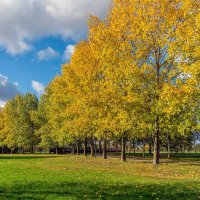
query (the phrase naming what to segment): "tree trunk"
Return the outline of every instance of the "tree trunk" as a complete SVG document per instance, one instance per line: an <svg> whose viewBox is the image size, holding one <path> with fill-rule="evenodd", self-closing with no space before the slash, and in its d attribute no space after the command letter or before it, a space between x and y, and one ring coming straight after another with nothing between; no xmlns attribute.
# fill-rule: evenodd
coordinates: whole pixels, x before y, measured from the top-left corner
<svg viewBox="0 0 200 200"><path fill-rule="evenodd" d="M121 155L121 161L126 161L126 139L124 135L123 135L122 139L122 143L121 148L122 146Z"/></svg>
<svg viewBox="0 0 200 200"><path fill-rule="evenodd" d="M129 153L129 159L131 156L131 142L129 140L129 151L128 149Z"/></svg>
<svg viewBox="0 0 200 200"><path fill-rule="evenodd" d="M94 157L95 157L94 152L94 140L92 136L91 139L91 156Z"/></svg>
<svg viewBox="0 0 200 200"><path fill-rule="evenodd" d="M194 136L194 149L195 155L197 153L196 148L196 141Z"/></svg>
<svg viewBox="0 0 200 200"><path fill-rule="evenodd" d="M152 155L152 144L150 140L149 145L149 155Z"/></svg>
<svg viewBox="0 0 200 200"><path fill-rule="evenodd" d="M176 150L176 154L180 153L179 152L179 149L177 145Z"/></svg>
<svg viewBox="0 0 200 200"><path fill-rule="evenodd" d="M118 146L117 141L115 145L116 153L118 152Z"/></svg>
<svg viewBox="0 0 200 200"><path fill-rule="evenodd" d="M159 122L159 118L157 115L156 122L156 129L154 137L154 148L153 163L154 165L159 164L160 152L160 140L159 136L160 137Z"/></svg>
<svg viewBox="0 0 200 200"><path fill-rule="evenodd" d="M102 154L102 148L101 141L99 141L99 154Z"/></svg>
<svg viewBox="0 0 200 200"><path fill-rule="evenodd" d="M133 139L133 154L135 155L136 154L136 150L135 145L136 147L135 143L135 139Z"/></svg>
<svg viewBox="0 0 200 200"><path fill-rule="evenodd" d="M2 154L4 154L4 147L2 147Z"/></svg>
<svg viewBox="0 0 200 200"><path fill-rule="evenodd" d="M143 158L145 158L145 142L143 140Z"/></svg>
<svg viewBox="0 0 200 200"><path fill-rule="evenodd" d="M86 158L87 154L87 138L85 138L84 141L84 155Z"/></svg>
<svg viewBox="0 0 200 200"><path fill-rule="evenodd" d="M21 154L24 154L24 149L21 145Z"/></svg>
<svg viewBox="0 0 200 200"><path fill-rule="evenodd" d="M71 152L74 156L75 154L75 145L73 144L72 147Z"/></svg>
<svg viewBox="0 0 200 200"><path fill-rule="evenodd" d="M155 126L154 143L154 148L153 163L154 165L159 164L160 150L160 133L159 120L159 116L160 115L156 114ZM161 56L159 55L157 56L156 57L156 69L157 73L156 77L157 81L157 86L156 90L160 91L162 86L161 87L160 81L161 83L160 79L160 75L161 69L159 61L160 62L159 56ZM160 97L158 93L156 96L157 102L159 102ZM157 54L157 51L154 53ZM159 53L160 54L160 50Z"/></svg>
<svg viewBox="0 0 200 200"><path fill-rule="evenodd" d="M108 148L110 151L111 147L111 143L109 139L108 144Z"/></svg>
<svg viewBox="0 0 200 200"><path fill-rule="evenodd" d="M107 143L106 139L103 139L103 158L106 159L107 159Z"/></svg>
<svg viewBox="0 0 200 200"><path fill-rule="evenodd" d="M76 151L77 155L79 155L80 151L80 143L78 139L77 144L77 153Z"/></svg>
<svg viewBox="0 0 200 200"><path fill-rule="evenodd" d="M182 150L184 154L185 152L185 144L183 142L183 149Z"/></svg>
<svg viewBox="0 0 200 200"><path fill-rule="evenodd" d="M33 154L34 152L34 147L33 142L30 146L30 153Z"/></svg>
<svg viewBox="0 0 200 200"><path fill-rule="evenodd" d="M97 142L95 137L94 139L94 155L96 158L97 150Z"/></svg>
<svg viewBox="0 0 200 200"><path fill-rule="evenodd" d="M170 143L169 138L168 136L167 147L168 155L168 159L170 159Z"/></svg>

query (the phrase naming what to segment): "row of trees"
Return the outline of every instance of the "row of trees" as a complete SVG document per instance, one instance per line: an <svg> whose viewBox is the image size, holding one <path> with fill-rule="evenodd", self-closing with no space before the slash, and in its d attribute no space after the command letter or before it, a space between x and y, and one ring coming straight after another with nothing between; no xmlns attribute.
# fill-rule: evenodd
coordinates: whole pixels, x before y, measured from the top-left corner
<svg viewBox="0 0 200 200"><path fill-rule="evenodd" d="M61 139L55 138L51 129L50 123L47 123L50 118L47 113L47 109L45 105L47 95L45 93L42 97L39 103L35 95L27 94L24 96L17 96L6 104L5 108L0 110L0 117L1 121L0 126L0 146L3 152L11 151L24 153L26 151L33 153L34 150L46 152L47 148L50 152L52 150L56 153L65 151L70 149L73 154L77 153L78 155L83 149L85 157L90 150L92 156L94 157L97 152L101 154L103 149L104 151L104 158L106 158L106 150L119 152L122 147L122 142L120 137L110 137L107 142L107 149L102 148L102 138L93 137L78 137L75 139L69 140L61 136ZM183 152L187 151L189 152L196 147L196 142L199 141L199 133L191 132L190 134L184 135L177 135L172 138L168 135L163 135L161 141L162 150L168 152L168 158L172 152ZM153 135L141 135L129 134L124 147L126 151L134 153L139 150L144 156L147 151L150 155L152 154L153 140Z"/></svg>
<svg viewBox="0 0 200 200"><path fill-rule="evenodd" d="M40 144L47 146L58 146L79 144L83 141L86 150L87 141L90 141L92 155L94 155L94 148L96 139L103 141L104 158L106 158L106 148L108 140L121 142L122 161L126 161L126 142L137 138L147 141L154 141L150 144L154 147L153 164L159 164L160 144L167 140L167 144L181 137L188 138L199 131L200 85L200 23L199 0L187 0L183 1L177 0L113 0L112 5L105 20L101 20L94 16L90 17L88 40L80 42L76 47L70 63L63 65L61 75L56 77L49 85L40 100L38 106L26 106L26 97L17 97L6 104L3 112L4 120L1 136L12 135L12 137L20 136L26 128L27 135L31 135L34 126L35 135L40 138ZM25 112L31 111L25 121L19 117L16 123L12 123L12 117L17 115L13 109L22 112L25 107ZM23 141L31 145L35 137L29 137ZM12 128L19 125L20 132ZM15 102L19 101L19 106L15 107ZM30 126L25 125L30 118ZM6 112L11 114L5 115Z"/></svg>
<svg viewBox="0 0 200 200"><path fill-rule="evenodd" d="M38 104L38 100L36 96L31 94L27 94L23 96L17 96L13 99L9 101L8 101L6 105L2 111L0 111L0 134L0 146L7 146L12 150L17 147L21 149L22 153L23 151L23 147L28 146L29 146L31 152L33 152L34 144L35 144L39 142L39 138L35 135L35 125L31 118L31 112L38 109L37 108Z"/></svg>

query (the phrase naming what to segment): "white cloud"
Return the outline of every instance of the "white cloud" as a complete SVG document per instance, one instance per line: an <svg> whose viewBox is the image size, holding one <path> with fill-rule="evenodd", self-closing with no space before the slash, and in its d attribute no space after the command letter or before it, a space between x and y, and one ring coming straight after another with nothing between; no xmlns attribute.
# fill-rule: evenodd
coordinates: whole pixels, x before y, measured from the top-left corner
<svg viewBox="0 0 200 200"><path fill-rule="evenodd" d="M19 86L19 83L17 82L12 83L17 87Z"/></svg>
<svg viewBox="0 0 200 200"><path fill-rule="evenodd" d="M40 95L44 94L45 90L45 88L44 84L37 81L32 80L32 88L36 91L38 95Z"/></svg>
<svg viewBox="0 0 200 200"><path fill-rule="evenodd" d="M87 32L87 20L90 14L99 16L100 17L105 17L110 0L41 0L16 0L18 1L10 0L0 0L0 46L4 48L7 52L13 55L22 53L28 50L31 50L33 42L36 39L49 36L59 36L65 39L72 39L74 42L85 37Z"/></svg>
<svg viewBox="0 0 200 200"><path fill-rule="evenodd" d="M6 101L4 101L0 100L0 109L2 107L3 109L4 105L5 107Z"/></svg>
<svg viewBox="0 0 200 200"><path fill-rule="evenodd" d="M75 48L75 45L67 45L65 50L64 53L63 57L63 61L69 61L71 57L74 52Z"/></svg>
<svg viewBox="0 0 200 200"><path fill-rule="evenodd" d="M0 74L0 106L3 106L6 102L8 100L16 96L17 94L20 95L21 93L18 88L18 84L17 82L13 83L9 82L8 77L4 76L5 75Z"/></svg>
<svg viewBox="0 0 200 200"><path fill-rule="evenodd" d="M8 77L4 76L1 74L0 75L0 83L2 86L6 86L8 82Z"/></svg>
<svg viewBox="0 0 200 200"><path fill-rule="evenodd" d="M59 55L55 50L50 47L47 48L39 51L38 50L37 55L39 60L47 60L58 57Z"/></svg>

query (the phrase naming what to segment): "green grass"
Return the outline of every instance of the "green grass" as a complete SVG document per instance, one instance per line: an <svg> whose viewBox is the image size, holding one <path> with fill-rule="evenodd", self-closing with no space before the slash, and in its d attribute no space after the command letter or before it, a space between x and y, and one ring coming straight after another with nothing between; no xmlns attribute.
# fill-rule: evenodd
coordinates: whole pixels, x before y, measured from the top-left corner
<svg viewBox="0 0 200 200"><path fill-rule="evenodd" d="M143 159L137 158L129 160L124 164L117 158L110 158L106 161L101 158L95 158L79 156L73 156L69 155L65 156L43 155L4 155L0 157L0 199L23 200L21 199L32 200L45 200L88 199L110 199L114 200L127 199L159 199L174 200L178 199L191 200L195 200L200 199L200 160L197 159L193 160L178 159L169 161L164 159L159 166L152 166L150 158Z"/></svg>

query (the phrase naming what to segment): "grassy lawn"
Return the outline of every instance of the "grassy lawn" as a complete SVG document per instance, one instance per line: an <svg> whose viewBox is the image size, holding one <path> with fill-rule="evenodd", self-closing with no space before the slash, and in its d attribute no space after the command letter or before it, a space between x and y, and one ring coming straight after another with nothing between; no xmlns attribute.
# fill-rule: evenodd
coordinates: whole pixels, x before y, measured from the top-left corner
<svg viewBox="0 0 200 200"><path fill-rule="evenodd" d="M137 158L129 160L124 164L117 158L109 158L107 161L100 158L95 158L79 156L73 156L69 155L65 156L45 155L4 155L0 157L0 199L23 200L21 199L34 200L41 200L45 199L49 200L82 199L111 199L115 200L120 199L164 199L171 200L175 199L194 200L200 199L200 160L196 159L192 160L178 159L169 161L167 160L161 160L162 163L158 166L152 166L150 158L145 159Z"/></svg>

